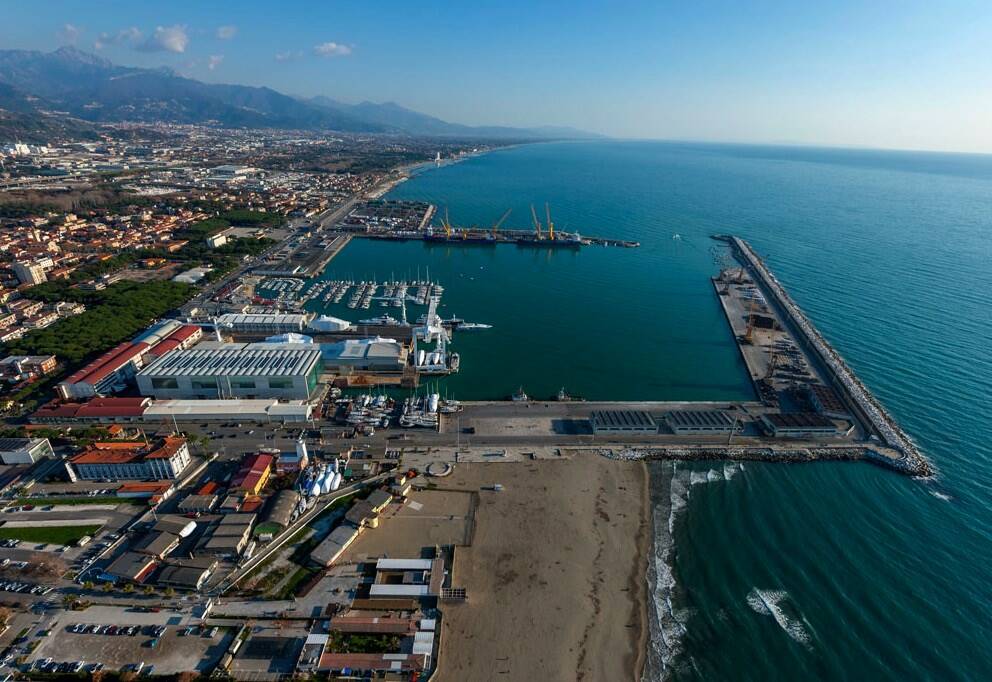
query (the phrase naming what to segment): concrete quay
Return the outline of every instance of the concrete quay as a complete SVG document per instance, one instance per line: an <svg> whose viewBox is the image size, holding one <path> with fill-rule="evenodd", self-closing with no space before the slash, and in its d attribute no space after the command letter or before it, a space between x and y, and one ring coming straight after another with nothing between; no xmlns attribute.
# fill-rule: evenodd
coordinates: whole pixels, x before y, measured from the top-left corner
<svg viewBox="0 0 992 682"><path fill-rule="evenodd" d="M718 236L714 238L730 243L738 260L754 275L756 283L769 295L793 328L795 335L818 359L830 374L833 385L871 436L871 440L901 453L902 463L899 468L915 475L932 477L936 472L934 466L921 452L909 436L903 431L880 403L864 385L842 358L822 336L747 242L737 236ZM865 447L870 450L877 451L883 449L869 442Z"/></svg>

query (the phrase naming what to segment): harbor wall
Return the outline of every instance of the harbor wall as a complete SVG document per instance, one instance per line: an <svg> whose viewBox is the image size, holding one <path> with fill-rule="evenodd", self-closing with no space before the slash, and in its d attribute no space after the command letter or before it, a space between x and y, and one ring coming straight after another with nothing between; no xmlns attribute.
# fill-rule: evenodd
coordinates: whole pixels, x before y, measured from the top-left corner
<svg viewBox="0 0 992 682"><path fill-rule="evenodd" d="M772 298L783 312L797 336L816 356L831 375L835 387L855 410L865 425L877 435L881 443L899 452L906 461L904 467L918 475L930 476L936 472L934 466L920 451L914 442L897 424L880 403L856 376L840 355L822 336L747 242L737 237L724 237L732 246L737 257L755 276L756 280Z"/></svg>

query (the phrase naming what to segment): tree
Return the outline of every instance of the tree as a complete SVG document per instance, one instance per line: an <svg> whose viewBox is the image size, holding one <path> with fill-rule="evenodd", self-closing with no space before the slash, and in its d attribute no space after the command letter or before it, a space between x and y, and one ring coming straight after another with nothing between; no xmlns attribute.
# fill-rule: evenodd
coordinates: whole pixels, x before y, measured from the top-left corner
<svg viewBox="0 0 992 682"><path fill-rule="evenodd" d="M112 592L114 590L114 586L113 583L109 582L105 582L102 587L102 590L106 593Z"/></svg>
<svg viewBox="0 0 992 682"><path fill-rule="evenodd" d="M135 588L133 584L129 582L124 585L122 589L126 593L130 594L130 593L134 592Z"/></svg>
<svg viewBox="0 0 992 682"><path fill-rule="evenodd" d="M164 592L166 597L172 598L175 594L175 589L170 586L166 587L166 588Z"/></svg>
<svg viewBox="0 0 992 682"><path fill-rule="evenodd" d="M89 580L85 580L82 585L85 590L92 590L94 587L94 583Z"/></svg>
<svg viewBox="0 0 992 682"><path fill-rule="evenodd" d="M146 595L152 595L154 592L154 588L150 585L146 585L143 589L143 593Z"/></svg>

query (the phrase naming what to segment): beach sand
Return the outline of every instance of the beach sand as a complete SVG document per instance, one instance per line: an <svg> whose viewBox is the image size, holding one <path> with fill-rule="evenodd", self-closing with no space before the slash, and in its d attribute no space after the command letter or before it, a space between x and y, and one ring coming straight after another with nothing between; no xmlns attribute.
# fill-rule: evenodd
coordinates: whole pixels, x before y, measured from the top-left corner
<svg viewBox="0 0 992 682"><path fill-rule="evenodd" d="M639 680L647 644L646 565L650 539L646 467L641 463L611 461L592 454L578 454L572 459L518 463L459 464L449 478L436 480L442 488L473 490L501 482L503 492L481 491L472 545L456 549L452 585L467 588L468 600L463 604L444 604L437 679L446 682L496 680Z"/></svg>

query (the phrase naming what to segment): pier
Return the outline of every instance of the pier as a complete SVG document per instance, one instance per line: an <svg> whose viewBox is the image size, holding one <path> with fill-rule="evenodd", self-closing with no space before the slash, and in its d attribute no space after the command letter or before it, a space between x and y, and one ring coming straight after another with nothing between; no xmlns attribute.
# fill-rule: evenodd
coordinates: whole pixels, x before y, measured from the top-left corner
<svg viewBox="0 0 992 682"><path fill-rule="evenodd" d="M713 238L729 243L736 258L753 278L753 282L764 297L769 310L815 363L814 369L822 376L841 399L862 428L867 442L864 447L874 448L884 457L883 448L888 448L899 453L902 464L907 470L919 475L933 475L933 466L846 363L840 355L824 338L789 295L748 243L739 237L719 235ZM751 340L738 336L742 354L761 395L763 384L770 391L775 386L761 383L768 377L768 363L775 364L775 359L765 362L764 378L761 371L762 361L754 351ZM753 308L748 317L748 331L754 332ZM728 304L723 302L724 309L728 314L732 327L736 326Z"/></svg>

